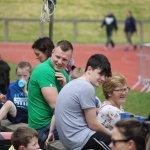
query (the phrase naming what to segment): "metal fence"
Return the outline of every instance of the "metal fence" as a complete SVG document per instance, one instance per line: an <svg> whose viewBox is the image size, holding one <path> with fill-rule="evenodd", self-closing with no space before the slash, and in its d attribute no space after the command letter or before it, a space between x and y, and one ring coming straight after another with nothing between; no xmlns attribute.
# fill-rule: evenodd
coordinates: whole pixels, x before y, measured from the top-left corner
<svg viewBox="0 0 150 150"><path fill-rule="evenodd" d="M143 84L143 86L141 90L139 91L144 92L142 91L150 92L150 43L145 44L141 45L140 52L139 60L138 75L138 82L130 89L134 89L141 84Z"/></svg>
<svg viewBox="0 0 150 150"><path fill-rule="evenodd" d="M84 23L88 24L93 23L99 23L99 24L103 21L101 20L66 20L60 19L56 19L55 18L54 23L71 23L73 25L73 29L72 33L73 37L72 36L73 40L73 43L79 43L77 42L78 40L79 24ZM11 21L12 22L34 22L39 23L39 19L22 19L10 18L12 19L6 18L0 18L0 22L4 22L4 40L5 42L9 42L9 37L10 29L9 29ZM150 20L136 20L138 26L139 24L139 44L145 43L144 42L144 33L145 35L144 29L144 25L146 24L150 24ZM39 35L40 37L44 36L44 24L42 23L40 24ZM120 24L124 24L124 20L118 20L119 25Z"/></svg>

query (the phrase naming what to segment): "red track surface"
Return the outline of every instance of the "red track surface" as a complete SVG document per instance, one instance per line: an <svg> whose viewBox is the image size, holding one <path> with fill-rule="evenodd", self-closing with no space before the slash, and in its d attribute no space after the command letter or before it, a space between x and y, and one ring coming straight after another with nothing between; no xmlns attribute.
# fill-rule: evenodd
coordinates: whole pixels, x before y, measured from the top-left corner
<svg viewBox="0 0 150 150"><path fill-rule="evenodd" d="M122 49L124 49L124 46L117 46L116 50L112 51L111 49L107 51L104 50L102 45L88 45L74 44L74 53L73 57L75 62L75 66L78 66L85 67L87 60L91 55L98 53L105 54L103 55L107 56L111 64L112 70L113 72L117 72L121 73L127 78L128 82L128 86L131 87L138 81L138 76L139 56L139 49L135 51L131 48L130 49L128 52L126 52ZM21 61L29 61L34 68L40 62L36 59L32 49L31 48L32 44L26 43L0 43L0 54L1 58L7 61L17 63Z"/></svg>

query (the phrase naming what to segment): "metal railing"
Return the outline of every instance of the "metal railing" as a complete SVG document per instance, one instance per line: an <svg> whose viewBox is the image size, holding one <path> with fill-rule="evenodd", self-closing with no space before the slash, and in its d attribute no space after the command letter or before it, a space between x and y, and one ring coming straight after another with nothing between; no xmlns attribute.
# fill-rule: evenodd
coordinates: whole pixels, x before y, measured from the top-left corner
<svg viewBox="0 0 150 150"><path fill-rule="evenodd" d="M68 23L72 23L73 25L73 42L76 43L77 43L78 33L77 35L78 31L78 24L83 23L100 23L98 24L102 23L102 20L71 20L67 19L69 20L59 19L55 19L54 22L57 23L63 22ZM0 21L4 21L4 40L5 42L9 42L9 23L12 22L16 21L17 22L38 22L39 24L39 19L24 19L10 18L12 19L8 18L0 18ZM149 24L150 22L150 20L137 20L136 22L139 26L139 44L141 44L145 41L143 40L144 34L144 24L147 23ZM44 34L44 26L42 22L40 25L40 35L38 36L42 37ZM117 20L118 24L124 24L124 20Z"/></svg>

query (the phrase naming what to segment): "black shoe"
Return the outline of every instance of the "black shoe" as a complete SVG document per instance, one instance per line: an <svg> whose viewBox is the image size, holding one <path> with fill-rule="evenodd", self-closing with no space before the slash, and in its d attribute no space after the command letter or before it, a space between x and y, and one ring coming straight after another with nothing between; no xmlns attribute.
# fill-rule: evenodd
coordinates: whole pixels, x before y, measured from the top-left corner
<svg viewBox="0 0 150 150"><path fill-rule="evenodd" d="M134 50L138 49L137 48L137 45L134 45Z"/></svg>

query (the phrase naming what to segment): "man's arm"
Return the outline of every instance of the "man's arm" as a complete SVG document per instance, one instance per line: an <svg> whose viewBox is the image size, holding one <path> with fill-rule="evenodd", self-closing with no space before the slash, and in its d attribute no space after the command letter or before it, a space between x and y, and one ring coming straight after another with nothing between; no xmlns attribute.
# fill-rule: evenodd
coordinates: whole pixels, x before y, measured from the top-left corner
<svg viewBox="0 0 150 150"><path fill-rule="evenodd" d="M84 109L84 111L87 123L90 129L96 131L105 133L109 135L111 135L111 132L108 130L97 120L96 115L96 110L95 109L97 108L91 108L87 109Z"/></svg>
<svg viewBox="0 0 150 150"><path fill-rule="evenodd" d="M54 87L43 87L42 89L41 87L42 94L45 99L49 105L52 109L55 109L56 100L58 95L57 89Z"/></svg>
<svg viewBox="0 0 150 150"><path fill-rule="evenodd" d="M43 87L42 89L41 87L42 94L45 99L49 105L52 109L55 109L56 100L58 95L58 92L56 87ZM58 72L56 72L55 76L57 79L61 87L63 87L66 83L67 82L65 77L62 73Z"/></svg>

